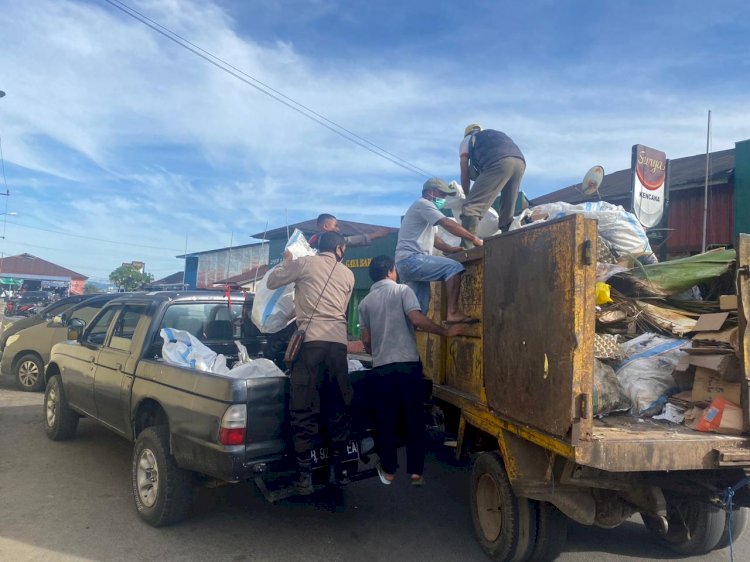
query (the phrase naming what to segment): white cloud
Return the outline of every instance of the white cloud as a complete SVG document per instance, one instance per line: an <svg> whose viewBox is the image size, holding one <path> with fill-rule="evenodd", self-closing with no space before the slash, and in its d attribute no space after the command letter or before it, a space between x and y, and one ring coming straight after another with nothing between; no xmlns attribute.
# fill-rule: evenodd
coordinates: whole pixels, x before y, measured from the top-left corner
<svg viewBox="0 0 750 562"><path fill-rule="evenodd" d="M33 2L4 2L0 14L4 38L0 84L9 94L0 103L4 156L16 167L11 175L12 203L24 208L20 221L104 239L182 249L187 234L191 251L226 245L233 231L239 237L283 224L313 217L324 210L354 220L394 225L418 193L422 179L354 145L219 70L106 4L37 0ZM655 79L647 89L643 84L675 67L705 62L705 51L652 60L648 72L639 70L638 63L605 60L562 68L551 66L528 67L514 61L499 61L498 69L482 68L475 74L483 80L464 79L465 67L445 58L383 60L381 52L356 60L314 58L298 51L292 41L256 42L242 34L241 23L209 1L145 0L134 4L140 11L236 66L427 171L455 180L458 175L457 147L464 124L474 121L505 130L515 138L528 158L525 189L534 196L575 182L595 162L612 171L628 167L632 143L650 144L676 157L702 152L705 145L705 112L714 108L714 149L727 148L750 135L750 113L738 90L716 88L670 89ZM166 269L181 266L171 252L77 240L20 230L8 244L59 245L55 260L65 265L65 250L75 249L76 261L92 270L113 269L123 261L145 257ZM336 4L320 1L311 12L294 16L311 21L336 13Z"/></svg>

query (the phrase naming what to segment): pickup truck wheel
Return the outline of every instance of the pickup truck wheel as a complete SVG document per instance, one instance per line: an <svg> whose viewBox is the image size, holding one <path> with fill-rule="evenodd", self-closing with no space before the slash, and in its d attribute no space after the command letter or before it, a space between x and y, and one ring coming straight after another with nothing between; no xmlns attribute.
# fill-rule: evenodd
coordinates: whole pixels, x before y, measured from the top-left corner
<svg viewBox="0 0 750 562"><path fill-rule="evenodd" d="M729 529L731 525L731 542L734 544L744 532L748 523L748 516L750 513L750 509L744 507L733 511L731 517L731 524L730 526L729 513L726 514L725 524L723 533L719 541L714 550L718 550L728 547L730 543Z"/></svg>
<svg viewBox="0 0 750 562"><path fill-rule="evenodd" d="M149 524L156 527L172 524L186 517L192 500L192 476L190 472L178 467L169 450L170 436L168 426L151 426L140 433L135 444L132 461L132 485L136 507L141 518Z"/></svg>
<svg viewBox="0 0 750 562"><path fill-rule="evenodd" d="M77 413L70 409L67 402L59 374L50 378L47 384L44 402L45 424L45 429L48 437L54 441L60 441L70 439L75 435L78 425L80 419Z"/></svg>
<svg viewBox="0 0 750 562"><path fill-rule="evenodd" d="M44 383L44 366L40 358L36 354L28 353L19 358L16 362L14 370L16 379L21 389L29 392L42 390Z"/></svg>
<svg viewBox="0 0 750 562"><path fill-rule="evenodd" d="M667 510L668 530L666 534L660 533L660 525L656 517L643 513L641 515L645 526L660 543L678 554L687 555L697 555L706 554L717 546L724 532L726 519L724 511L712 505L694 500L685 500L667 496Z"/></svg>
<svg viewBox="0 0 750 562"><path fill-rule="evenodd" d="M471 505L473 522L479 543L490 558L497 561L515 561L526 560L534 546L537 533L537 504L525 498L519 498L514 494L498 453L482 453L476 458L472 471Z"/></svg>
<svg viewBox="0 0 750 562"><path fill-rule="evenodd" d="M537 523L537 531L536 540L529 558L530 562L544 562L554 560L559 556L567 540L568 526L568 521L567 517L549 502L538 501L537 512L538 516Z"/></svg>

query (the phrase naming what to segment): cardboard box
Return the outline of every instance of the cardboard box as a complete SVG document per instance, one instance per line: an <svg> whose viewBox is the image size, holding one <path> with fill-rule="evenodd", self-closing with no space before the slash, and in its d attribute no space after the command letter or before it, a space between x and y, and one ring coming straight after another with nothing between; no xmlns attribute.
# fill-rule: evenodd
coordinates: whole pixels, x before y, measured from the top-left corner
<svg viewBox="0 0 750 562"><path fill-rule="evenodd" d="M708 408L706 408L701 418L692 422L691 427L699 431L738 435L742 433L743 426L742 417L742 408L722 397L718 397L713 400Z"/></svg>
<svg viewBox="0 0 750 562"><path fill-rule="evenodd" d="M725 381L717 372L701 367L697 367L693 387L692 402L709 402L716 397L720 396L738 405L741 399L741 384L737 382L731 382Z"/></svg>
<svg viewBox="0 0 750 562"><path fill-rule="evenodd" d="M713 355L689 355L689 362L690 364L699 368L707 369L717 373L728 382L739 382L742 378L742 373L739 359L733 354L715 354Z"/></svg>
<svg viewBox="0 0 750 562"><path fill-rule="evenodd" d="M720 310L725 311L733 310L737 310L738 306L737 295L721 295L719 301L720 306Z"/></svg>
<svg viewBox="0 0 750 562"><path fill-rule="evenodd" d="M728 317L728 312L722 312L720 313L713 313L700 315L693 331L699 332L706 331L719 331Z"/></svg>

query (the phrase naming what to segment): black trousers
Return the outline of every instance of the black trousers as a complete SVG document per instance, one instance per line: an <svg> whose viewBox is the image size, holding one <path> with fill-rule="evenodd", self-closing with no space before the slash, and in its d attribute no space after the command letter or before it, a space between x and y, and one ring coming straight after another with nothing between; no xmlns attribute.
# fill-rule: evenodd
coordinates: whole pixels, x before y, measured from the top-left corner
<svg viewBox="0 0 750 562"><path fill-rule="evenodd" d="M348 378L347 346L340 343L318 341L303 343L298 359L291 370L290 411L294 445L298 460L306 460L313 449L323 444L320 434L323 429L327 435L328 444L333 451L344 449L348 442L351 424L349 410L353 394L351 385Z"/></svg>
<svg viewBox="0 0 750 562"><path fill-rule="evenodd" d="M425 421L423 407L423 397L424 387L421 362L389 363L374 369L377 374L377 412L378 450L382 467L389 475L397 471L398 420L402 412L406 423L406 438L407 470L409 474L422 474L424 469L425 447Z"/></svg>

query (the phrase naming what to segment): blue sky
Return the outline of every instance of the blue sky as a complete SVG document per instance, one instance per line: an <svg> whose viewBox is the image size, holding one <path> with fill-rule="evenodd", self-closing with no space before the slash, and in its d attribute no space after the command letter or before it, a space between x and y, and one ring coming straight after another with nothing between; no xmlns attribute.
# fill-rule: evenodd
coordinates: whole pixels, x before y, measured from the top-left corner
<svg viewBox="0 0 750 562"><path fill-rule="evenodd" d="M447 180L458 179L457 147L467 122L505 131L518 142L528 161L522 189L532 197L578 182L589 167L601 163L608 172L628 168L632 144L648 144L676 158L704 152L707 109L712 109L712 148L719 151L750 137L750 7L742 1L580 2L444 2L132 0L128 5L270 86L403 159ZM124 261L141 260L157 279L183 268L176 254L252 242L250 234L328 212L349 220L396 226L402 213L417 196L425 178L375 156L224 73L101 0L1 0L0 5L0 91L0 126L10 213L0 251L6 256L27 252L101 280Z"/></svg>

